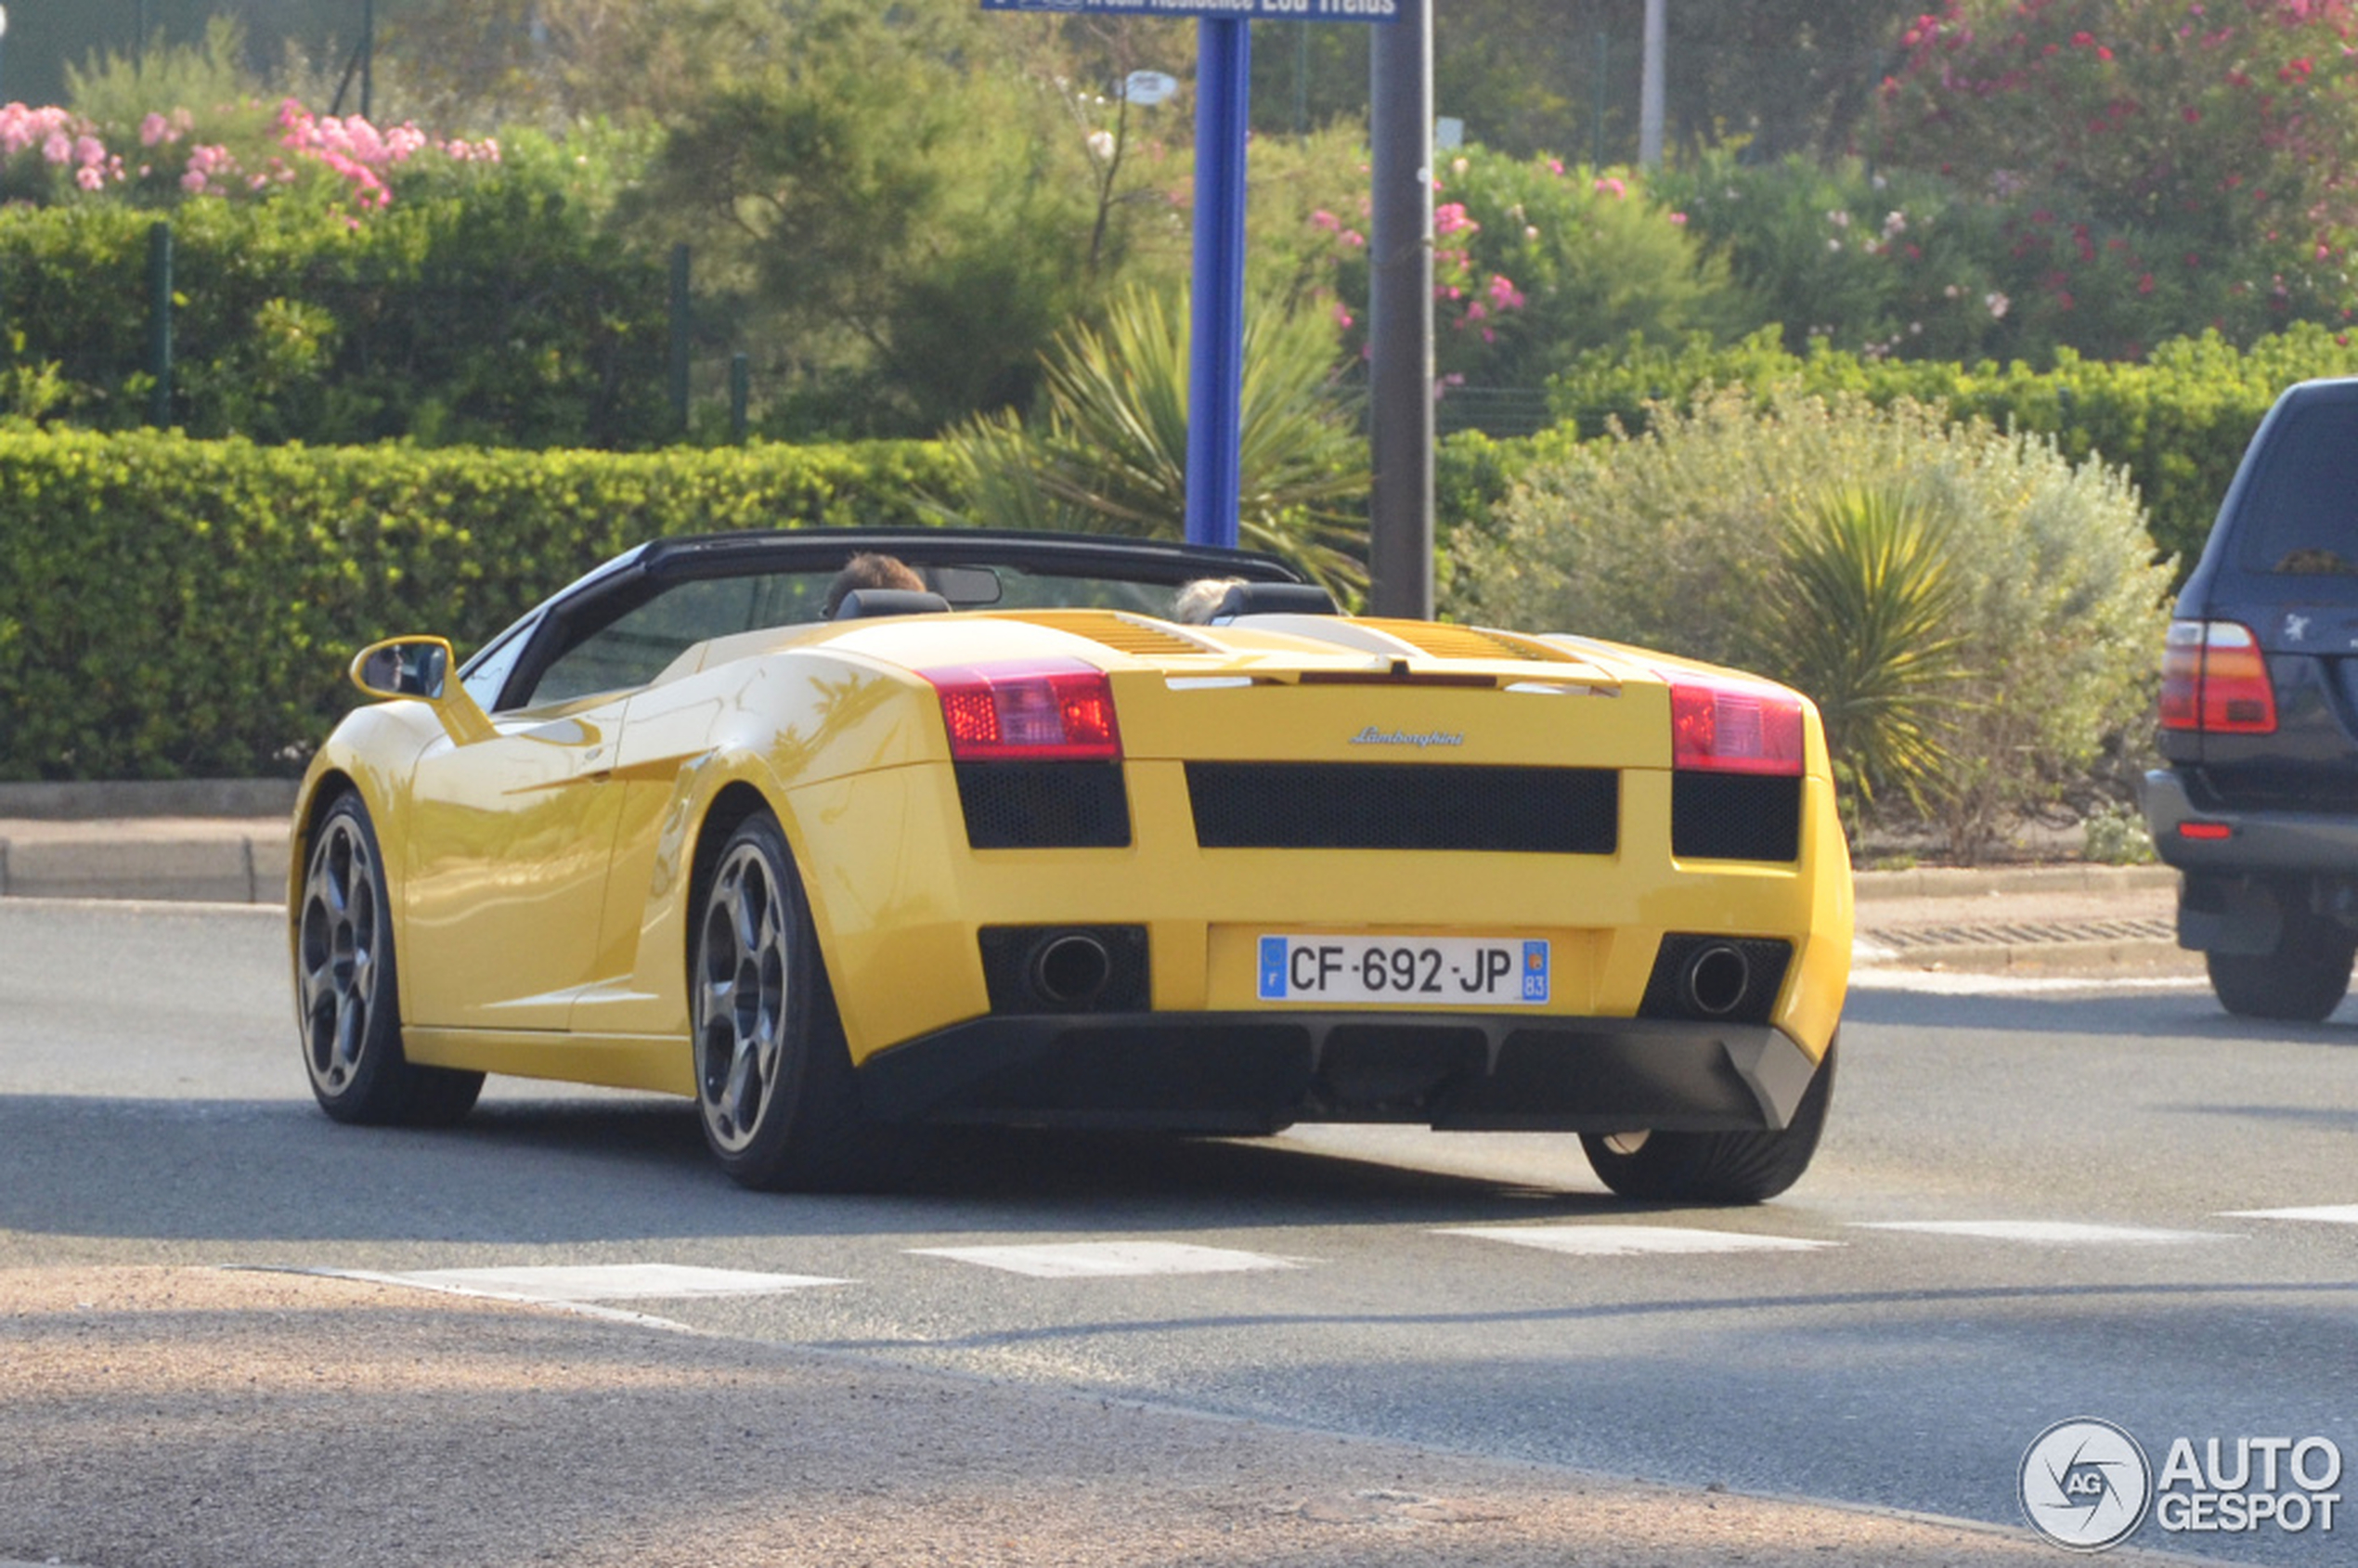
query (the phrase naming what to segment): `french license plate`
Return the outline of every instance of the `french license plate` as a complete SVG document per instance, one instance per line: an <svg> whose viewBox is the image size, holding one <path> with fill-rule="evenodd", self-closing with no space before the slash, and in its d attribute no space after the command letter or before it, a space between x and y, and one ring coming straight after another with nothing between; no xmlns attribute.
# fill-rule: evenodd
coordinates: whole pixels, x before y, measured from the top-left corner
<svg viewBox="0 0 2358 1568"><path fill-rule="evenodd" d="M1539 1005L1550 1000L1550 944L1545 940L1432 937L1365 937L1264 935L1259 940L1258 996L1262 1001L1403 1005Z"/></svg>

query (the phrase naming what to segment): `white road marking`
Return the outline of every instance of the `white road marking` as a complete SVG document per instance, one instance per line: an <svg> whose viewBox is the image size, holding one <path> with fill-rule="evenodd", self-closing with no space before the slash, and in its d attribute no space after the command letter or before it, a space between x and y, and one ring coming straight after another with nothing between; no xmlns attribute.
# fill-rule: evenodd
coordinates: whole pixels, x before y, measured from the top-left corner
<svg viewBox="0 0 2358 1568"><path fill-rule="evenodd" d="M1300 1267L1295 1261L1253 1252L1158 1241L1110 1241L1103 1242L908 1249L914 1255L940 1257L1040 1278L1056 1278L1204 1274Z"/></svg>
<svg viewBox="0 0 2358 1568"><path fill-rule="evenodd" d="M1805 1251L1838 1247L1844 1243L1690 1228L1600 1224L1595 1225L1439 1227L1432 1234L1469 1237L1582 1256L1616 1256L1648 1254L1705 1254L1750 1251Z"/></svg>
<svg viewBox="0 0 2358 1568"><path fill-rule="evenodd" d="M2209 982L2201 976L2086 977L2016 976L1953 971L1854 967L1849 978L1850 989L1911 991L1943 996L1975 996L2100 991L2169 991L2207 990Z"/></svg>
<svg viewBox="0 0 2358 1568"><path fill-rule="evenodd" d="M2300 1207L2267 1210L2225 1212L2219 1216L2224 1218L2245 1218L2318 1222L2358 1225L2358 1205Z"/></svg>
<svg viewBox="0 0 2358 1568"><path fill-rule="evenodd" d="M2098 1245L2159 1245L2240 1238L2224 1233L2108 1225L2053 1221L1913 1221L1854 1223L1854 1228L1910 1232L2054 1246Z"/></svg>
<svg viewBox="0 0 2358 1568"><path fill-rule="evenodd" d="M844 1279L665 1264L613 1264L430 1270L397 1273L334 1271L337 1276L511 1301L555 1303L651 1298L677 1298L767 1293L851 1283Z"/></svg>

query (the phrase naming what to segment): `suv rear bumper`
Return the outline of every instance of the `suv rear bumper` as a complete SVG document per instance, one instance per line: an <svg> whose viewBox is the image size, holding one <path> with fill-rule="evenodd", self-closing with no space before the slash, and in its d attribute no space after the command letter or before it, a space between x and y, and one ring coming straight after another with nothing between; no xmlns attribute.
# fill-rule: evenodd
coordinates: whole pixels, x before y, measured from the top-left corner
<svg viewBox="0 0 2358 1568"><path fill-rule="evenodd" d="M2300 926L2320 920L2358 930L2358 817L2287 810L2255 810L2197 805L2182 772L2164 769L2145 773L2144 797L2145 813L2158 856L2183 873L2177 920L2179 944L2207 953L2265 955L2278 952ZM2224 837L2189 838L2179 831L2188 822L2227 828Z"/></svg>
<svg viewBox="0 0 2358 1568"><path fill-rule="evenodd" d="M2196 805L2183 774L2174 770L2154 770L2144 775L2144 808L2157 854L2162 861L2187 873L2213 873L2232 876L2276 874L2358 877L2358 816L2283 810L2253 810ZM2198 839L2183 836L2180 826L2187 823L2222 824L2231 831L2225 838Z"/></svg>

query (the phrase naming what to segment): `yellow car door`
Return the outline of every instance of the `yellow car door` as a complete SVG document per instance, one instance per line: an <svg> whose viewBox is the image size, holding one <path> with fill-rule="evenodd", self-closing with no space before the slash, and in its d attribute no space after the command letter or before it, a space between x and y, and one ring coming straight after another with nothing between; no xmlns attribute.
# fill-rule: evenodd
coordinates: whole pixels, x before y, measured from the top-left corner
<svg viewBox="0 0 2358 1568"><path fill-rule="evenodd" d="M560 1031L567 1027L575 995L590 980L622 791L609 777L627 694L616 693L494 716L492 735L462 745L442 737L426 748L414 770L408 812L406 925L401 950L405 1017L424 1028Z"/></svg>

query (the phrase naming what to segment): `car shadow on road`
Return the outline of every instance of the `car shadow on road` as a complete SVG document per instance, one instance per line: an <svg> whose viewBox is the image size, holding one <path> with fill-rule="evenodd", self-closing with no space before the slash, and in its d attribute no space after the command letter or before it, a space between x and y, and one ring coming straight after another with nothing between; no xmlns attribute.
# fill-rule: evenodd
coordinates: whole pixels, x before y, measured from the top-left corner
<svg viewBox="0 0 2358 1568"><path fill-rule="evenodd" d="M965 1129L925 1141L868 1191L771 1195L735 1187L708 1159L693 1113L671 1099L628 1096L488 1102L457 1128L428 1131L342 1126L293 1100L149 1100L0 1094L0 1264L44 1262L39 1238L236 1243L334 1241L540 1244L662 1238L931 1234L988 1228L1008 1233L1471 1223L1639 1212L1587 1184L1529 1185L1256 1142L1144 1135ZM1567 1134L1566 1175L1580 1163Z"/></svg>

